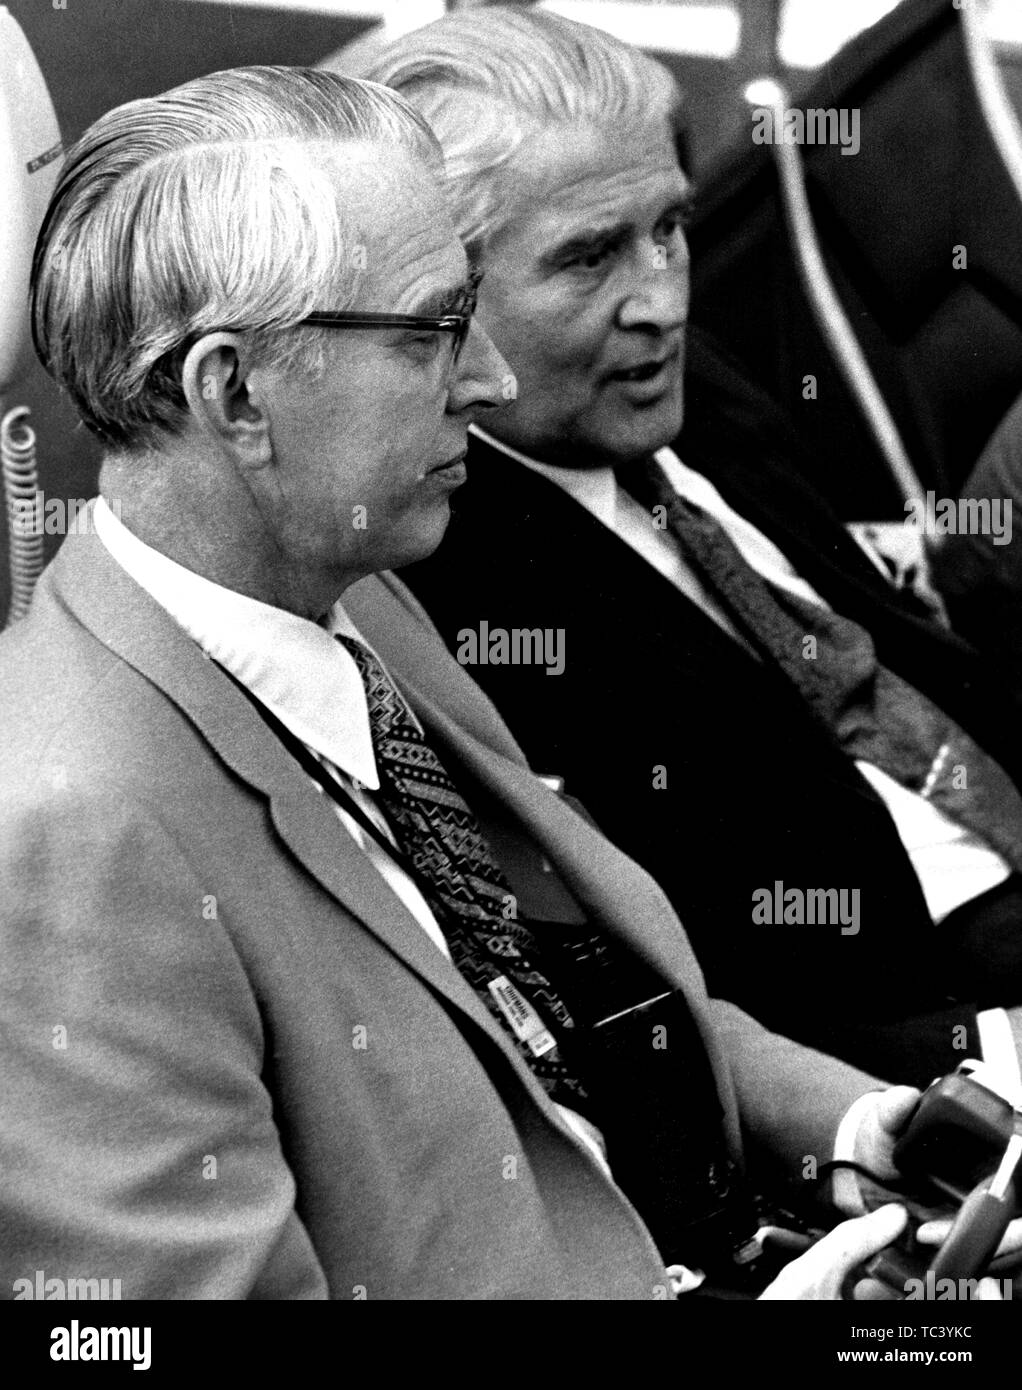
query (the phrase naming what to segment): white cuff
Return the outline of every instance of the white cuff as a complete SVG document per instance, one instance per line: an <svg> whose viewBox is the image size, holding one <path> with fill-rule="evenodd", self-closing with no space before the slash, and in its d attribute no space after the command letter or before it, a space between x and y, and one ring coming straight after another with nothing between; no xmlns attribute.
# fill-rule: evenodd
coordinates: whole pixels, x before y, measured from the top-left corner
<svg viewBox="0 0 1022 1390"><path fill-rule="evenodd" d="M875 1104L878 1092L867 1092L852 1104L841 1121L835 1137L833 1157L836 1161L855 1160L855 1141L863 1118ZM862 1198L857 1174L848 1169L836 1169L831 1178L833 1203L848 1216L864 1215L867 1210Z"/></svg>
<svg viewBox="0 0 1022 1390"><path fill-rule="evenodd" d="M1022 1075L1011 1026L1005 1010L995 1007L977 1014L977 1026L981 1045L983 1062L994 1071L1000 1092L1017 1107L1022 1106Z"/></svg>

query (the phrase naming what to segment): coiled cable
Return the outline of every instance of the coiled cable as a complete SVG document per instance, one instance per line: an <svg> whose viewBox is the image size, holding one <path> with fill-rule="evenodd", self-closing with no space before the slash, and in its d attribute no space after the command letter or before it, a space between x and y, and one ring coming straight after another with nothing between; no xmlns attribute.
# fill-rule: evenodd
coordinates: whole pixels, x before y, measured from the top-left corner
<svg viewBox="0 0 1022 1390"><path fill-rule="evenodd" d="M38 485L35 433L26 422L30 410L21 405L9 411L0 422L0 468L3 479L10 550L9 559L11 594L7 626L27 616L35 585L44 566L42 527L37 513Z"/></svg>

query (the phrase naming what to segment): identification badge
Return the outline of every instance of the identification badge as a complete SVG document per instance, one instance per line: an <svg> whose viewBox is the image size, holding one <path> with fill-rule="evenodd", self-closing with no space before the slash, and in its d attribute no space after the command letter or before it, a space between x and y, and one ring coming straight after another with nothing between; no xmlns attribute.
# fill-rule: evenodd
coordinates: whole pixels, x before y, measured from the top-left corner
<svg viewBox="0 0 1022 1390"><path fill-rule="evenodd" d="M488 988L517 1039L526 1044L535 1057L542 1056L556 1046L556 1040L546 1027L535 1009L507 977L501 976L489 982Z"/></svg>

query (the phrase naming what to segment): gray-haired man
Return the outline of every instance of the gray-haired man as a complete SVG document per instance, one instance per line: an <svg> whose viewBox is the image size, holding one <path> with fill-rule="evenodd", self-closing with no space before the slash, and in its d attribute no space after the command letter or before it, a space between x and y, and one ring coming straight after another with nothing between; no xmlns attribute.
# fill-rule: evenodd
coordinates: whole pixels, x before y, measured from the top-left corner
<svg viewBox="0 0 1022 1390"><path fill-rule="evenodd" d="M442 548L404 575L448 641L497 704L534 766L560 776L611 838L656 876L678 910L713 989L797 1039L899 1080L920 1083L981 1052L1017 1092L1022 1018L1022 752L1019 709L978 655L895 592L801 477L797 443L766 400L702 340L688 337L689 263L684 227L690 189L675 152L681 94L661 64L600 32L550 14L497 8L445 18L399 40L376 60L370 75L397 88L429 118L445 149L458 228L485 270L479 316L519 380L514 406L473 429L468 477ZM560 633L558 663L517 658L501 634Z"/></svg>

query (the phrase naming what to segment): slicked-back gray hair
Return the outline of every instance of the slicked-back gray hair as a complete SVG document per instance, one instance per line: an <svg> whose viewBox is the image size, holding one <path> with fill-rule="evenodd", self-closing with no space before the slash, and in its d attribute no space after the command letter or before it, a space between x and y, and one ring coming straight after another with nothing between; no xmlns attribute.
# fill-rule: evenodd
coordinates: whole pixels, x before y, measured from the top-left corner
<svg viewBox="0 0 1022 1390"><path fill-rule="evenodd" d="M279 334L317 307L350 307L359 277L357 230L346 225L328 163L339 142L364 142L402 147L440 174L443 156L423 118L393 92L370 83L305 68L252 67L214 73L157 96L122 105L96 121L69 151L37 241L32 276L32 321L36 349L47 370L71 395L85 424L107 444L126 451L155 445L162 434L179 432L187 409L178 374L187 346L204 333L223 328L244 333L257 359L312 372L321 362L323 331Z"/></svg>
<svg viewBox="0 0 1022 1390"><path fill-rule="evenodd" d="M461 237L478 255L500 222L503 209L514 209L518 155L532 135L555 124L564 125L566 142L571 140L571 127L583 122L606 128L664 119L676 133L681 125L681 95L672 74L660 62L598 30L547 12L496 6L450 14L397 40L375 56L363 75L397 90L425 115L443 147L453 214Z"/></svg>

